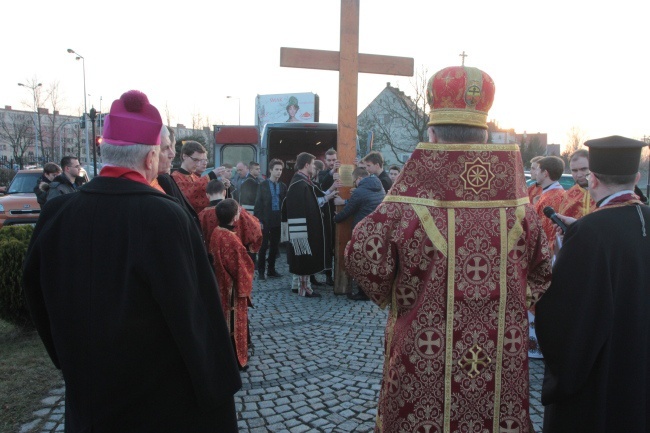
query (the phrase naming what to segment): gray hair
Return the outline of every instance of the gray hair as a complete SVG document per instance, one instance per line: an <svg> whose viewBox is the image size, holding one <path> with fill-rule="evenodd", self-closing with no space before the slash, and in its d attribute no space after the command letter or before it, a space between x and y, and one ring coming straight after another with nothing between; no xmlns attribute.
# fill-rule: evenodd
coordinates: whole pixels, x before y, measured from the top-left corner
<svg viewBox="0 0 650 433"><path fill-rule="evenodd" d="M114 145L104 142L100 146L102 162L105 164L137 170L142 169L146 155L156 146L139 144L124 146Z"/></svg>
<svg viewBox="0 0 650 433"><path fill-rule="evenodd" d="M433 129L436 135L439 140L448 143L487 143L488 135L488 131L485 129L477 127L458 125L432 125Z"/></svg>
<svg viewBox="0 0 650 433"><path fill-rule="evenodd" d="M169 137L171 140L171 134L170 130L167 126L163 125L161 129L161 137Z"/></svg>

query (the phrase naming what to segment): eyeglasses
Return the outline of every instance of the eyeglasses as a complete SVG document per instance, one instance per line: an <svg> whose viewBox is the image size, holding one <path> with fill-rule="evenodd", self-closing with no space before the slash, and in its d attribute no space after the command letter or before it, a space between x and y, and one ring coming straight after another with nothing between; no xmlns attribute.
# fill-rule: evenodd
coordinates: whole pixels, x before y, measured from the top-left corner
<svg viewBox="0 0 650 433"><path fill-rule="evenodd" d="M202 164L206 164L208 163L208 159L195 158L190 156L188 157L193 160L196 163Z"/></svg>

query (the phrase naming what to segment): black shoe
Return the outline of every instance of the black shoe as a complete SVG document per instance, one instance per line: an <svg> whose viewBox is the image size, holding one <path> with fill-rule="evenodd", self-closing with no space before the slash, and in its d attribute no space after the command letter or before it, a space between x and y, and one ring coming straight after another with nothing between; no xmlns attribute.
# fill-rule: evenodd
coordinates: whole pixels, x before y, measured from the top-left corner
<svg viewBox="0 0 650 433"><path fill-rule="evenodd" d="M298 289L291 289L292 293L298 293Z"/></svg>
<svg viewBox="0 0 650 433"><path fill-rule="evenodd" d="M330 286L334 286L334 281L332 277L333 276L328 275L326 278L326 285Z"/></svg>
<svg viewBox="0 0 650 433"><path fill-rule="evenodd" d="M270 278L278 278L282 277L282 274L277 273L275 270L270 270L267 272L267 276Z"/></svg>
<svg viewBox="0 0 650 433"><path fill-rule="evenodd" d="M304 297L311 298L319 298L322 296L319 293L313 292L311 294L307 293L305 293Z"/></svg>
<svg viewBox="0 0 650 433"><path fill-rule="evenodd" d="M358 293L348 295L348 298L352 300L368 301L369 299L369 297L363 292L361 291L357 292Z"/></svg>
<svg viewBox="0 0 650 433"><path fill-rule="evenodd" d="M258 276L258 280L263 281L267 280L266 279L266 275L265 277L264 273L260 273Z"/></svg>

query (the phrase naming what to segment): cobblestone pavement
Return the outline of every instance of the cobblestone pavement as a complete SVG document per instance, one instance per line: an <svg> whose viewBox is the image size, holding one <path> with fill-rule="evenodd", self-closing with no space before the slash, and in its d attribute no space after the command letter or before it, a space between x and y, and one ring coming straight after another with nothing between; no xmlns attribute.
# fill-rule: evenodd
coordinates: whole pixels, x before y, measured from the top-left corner
<svg viewBox="0 0 650 433"><path fill-rule="evenodd" d="M248 371L242 373L243 388L236 395L240 432L373 432L377 400L380 387L383 349L383 332L387 314L370 302L348 300L345 296L334 296L331 287L319 287L315 290L322 294L322 298L302 298L290 291L290 280L287 267L283 265L277 268L285 277L254 282L253 301L255 308L250 310L250 326L254 348L250 358ZM63 432L64 388L63 383L42 400L42 408L34 412L34 420L22 426L20 433ZM537 431L541 431L543 408L540 401L543 366L542 360L531 360L531 417Z"/></svg>

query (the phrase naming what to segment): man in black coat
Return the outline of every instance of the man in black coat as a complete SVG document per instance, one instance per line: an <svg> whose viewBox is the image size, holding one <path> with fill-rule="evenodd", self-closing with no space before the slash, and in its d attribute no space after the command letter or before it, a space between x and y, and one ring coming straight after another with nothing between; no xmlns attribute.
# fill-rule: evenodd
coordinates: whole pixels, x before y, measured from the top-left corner
<svg viewBox="0 0 650 433"><path fill-rule="evenodd" d="M281 207L287 192L287 186L279 180L285 164L279 159L274 159L269 162L269 178L261 183L259 187L255 203L254 214L259 220L262 228L263 240L259 253L257 262L258 276L259 280L265 280L266 276L274 278L283 276L276 271L275 267L276 259L279 254L279 246L281 235ZM267 250L269 251L268 260L268 272L266 272L266 254Z"/></svg>
<svg viewBox="0 0 650 433"><path fill-rule="evenodd" d="M237 432L237 423L233 395L242 385L221 306L217 285L198 230L177 201L148 185L157 175L162 122L158 112L141 92L131 90L114 102L105 122L102 158L106 164L100 174L76 193L60 196L46 203L33 235L24 265L24 292L34 323L54 364L62 370L66 385L65 426L67 432ZM77 253L73 260L61 260L50 253L63 245Z"/></svg>
<svg viewBox="0 0 650 433"><path fill-rule="evenodd" d="M46 201L48 201L55 197L65 194L76 192L83 183L83 178L80 177L81 166L77 158L72 156L64 156L61 160L62 173L55 177L50 184L47 194Z"/></svg>
<svg viewBox="0 0 650 433"><path fill-rule="evenodd" d="M282 205L282 221L287 224L288 241L287 256L290 272L294 275L292 289L301 296L310 297L320 297L320 295L312 290L308 277L331 267L332 257L331 239L327 236L325 229L325 222L321 207L328 205L329 200L335 197L338 183L334 183L330 189L324 192L313 183L312 178L315 171L314 156L308 153L302 153L297 156L295 167L297 171L292 179L287 191L287 196Z"/></svg>
<svg viewBox="0 0 650 433"><path fill-rule="evenodd" d="M42 177L38 180L34 190L38 202L40 206L43 206L47 200L47 195L49 190L50 184L56 177L62 173L61 168L57 164L49 162L44 165Z"/></svg>
<svg viewBox="0 0 650 433"><path fill-rule="evenodd" d="M337 157L337 151L331 147L325 154L325 168L318 173L318 185L321 190L326 190L332 187L339 174L338 171L341 165L341 164ZM336 238L334 219L335 206L329 206L322 210L326 211L329 216L326 227L330 237L332 248L335 244ZM332 286L334 285L333 274L333 265L332 269L326 270L326 284ZM319 285L321 284L312 275L311 280L312 284ZM334 252L332 252L332 256L334 256Z"/></svg>
<svg viewBox="0 0 650 433"><path fill-rule="evenodd" d="M545 404L544 433L647 433L650 429L650 227L650 208L642 204L633 191L639 177L638 169L641 150L646 143L617 136L586 141L585 145L589 147L589 190L597 205L596 210L578 220L562 217L569 226L554 266L552 284L536 306L536 332L546 364L541 403Z"/></svg>
<svg viewBox="0 0 650 433"><path fill-rule="evenodd" d="M392 181L389 176L383 168L384 162L383 156L378 152L374 151L371 152L363 158L363 162L365 163L366 169L370 174L376 176L380 180L385 191L387 194L392 185Z"/></svg>
<svg viewBox="0 0 650 433"><path fill-rule="evenodd" d="M185 195L178 186L175 180L170 174L172 163L176 154L175 149L175 134L171 128L163 127L161 134L160 156L159 159L158 176L152 183L153 187L177 199L182 207L186 210L193 220L199 230L202 229L198 215Z"/></svg>

